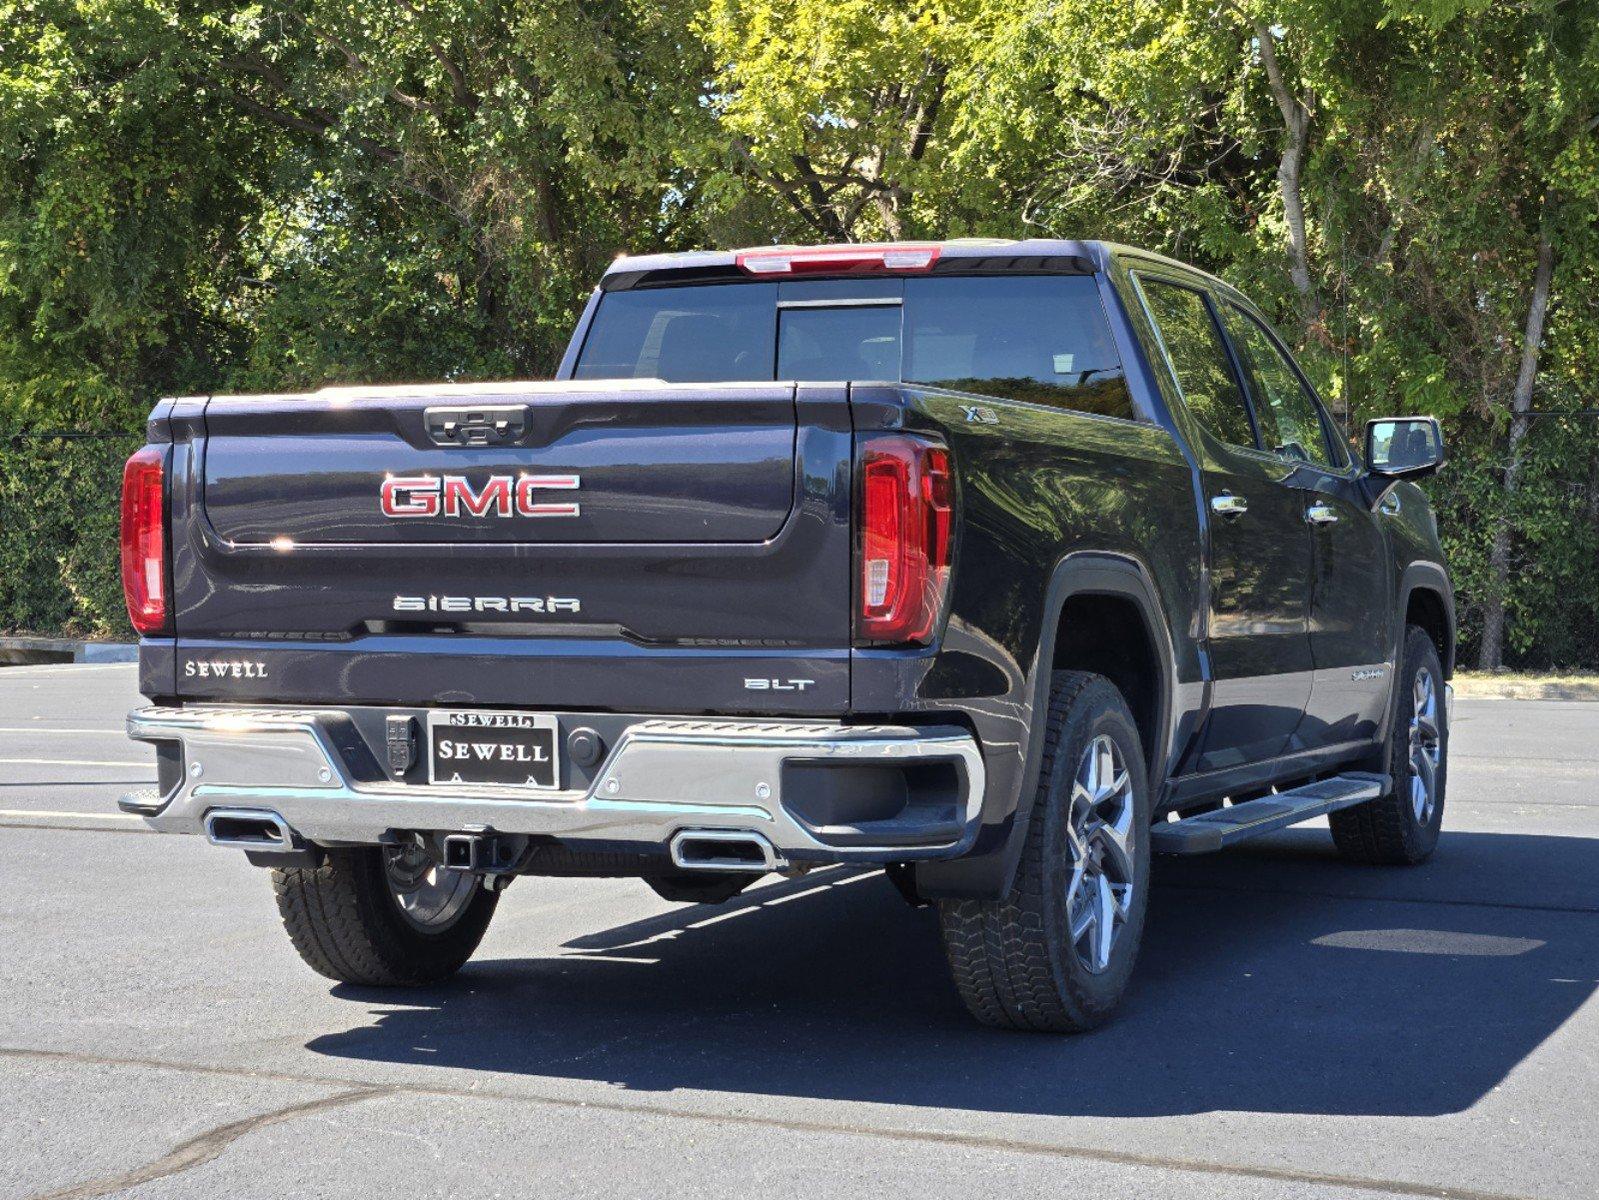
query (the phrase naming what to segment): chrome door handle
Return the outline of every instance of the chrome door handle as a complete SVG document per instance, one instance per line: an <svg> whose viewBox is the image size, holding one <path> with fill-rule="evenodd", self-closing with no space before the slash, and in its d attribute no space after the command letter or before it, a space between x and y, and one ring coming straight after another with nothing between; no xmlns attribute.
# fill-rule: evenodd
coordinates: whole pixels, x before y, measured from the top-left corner
<svg viewBox="0 0 1599 1200"><path fill-rule="evenodd" d="M1337 512L1332 506L1321 503L1316 503L1307 507L1305 515L1307 521L1313 524L1324 525L1336 523L1339 519Z"/></svg>
<svg viewBox="0 0 1599 1200"><path fill-rule="evenodd" d="M1226 493L1212 497L1210 505L1213 512L1218 515L1229 518L1241 515L1248 511L1248 503L1245 497Z"/></svg>

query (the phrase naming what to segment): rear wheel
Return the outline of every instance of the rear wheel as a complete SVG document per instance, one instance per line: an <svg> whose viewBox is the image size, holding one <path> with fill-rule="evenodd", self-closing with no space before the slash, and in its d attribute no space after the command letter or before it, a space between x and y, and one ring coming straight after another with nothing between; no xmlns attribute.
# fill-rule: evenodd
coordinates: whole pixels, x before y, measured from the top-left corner
<svg viewBox="0 0 1599 1200"><path fill-rule="evenodd" d="M1425 631L1412 625L1407 630L1385 769L1392 783L1389 792L1378 799L1330 814L1329 819L1336 846L1344 858L1361 863L1402 865L1423 862L1435 849L1442 825L1447 777L1448 722L1442 668L1436 648Z"/></svg>
<svg viewBox="0 0 1599 1200"><path fill-rule="evenodd" d="M1000 900L946 900L938 904L944 943L958 992L977 1020L996 1027L1053 1032L1078 1032L1108 1020L1125 989L1138 953L1148 900L1150 799L1139 736L1123 697L1104 677L1081 672L1054 673L1039 782L1021 858L1010 892Z"/></svg>
<svg viewBox="0 0 1599 1200"><path fill-rule="evenodd" d="M442 869L422 843L328 850L317 868L285 868L273 870L274 889L282 921L302 959L319 973L342 982L371 986L403 986L433 983L452 975L470 958L486 930L499 898L470 874Z"/></svg>

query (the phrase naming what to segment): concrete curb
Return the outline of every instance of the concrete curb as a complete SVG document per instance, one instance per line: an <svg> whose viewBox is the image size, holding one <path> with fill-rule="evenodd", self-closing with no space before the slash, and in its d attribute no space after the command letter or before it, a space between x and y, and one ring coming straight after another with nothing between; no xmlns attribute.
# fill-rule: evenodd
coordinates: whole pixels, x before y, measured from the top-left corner
<svg viewBox="0 0 1599 1200"><path fill-rule="evenodd" d="M52 663L115 663L136 662L138 658L138 644L22 636L0 636L0 665L18 665Z"/></svg>
<svg viewBox="0 0 1599 1200"><path fill-rule="evenodd" d="M1458 673L1452 681L1457 697L1493 699L1524 700L1599 701L1599 676L1581 676L1541 678L1511 675L1500 676L1491 674Z"/></svg>

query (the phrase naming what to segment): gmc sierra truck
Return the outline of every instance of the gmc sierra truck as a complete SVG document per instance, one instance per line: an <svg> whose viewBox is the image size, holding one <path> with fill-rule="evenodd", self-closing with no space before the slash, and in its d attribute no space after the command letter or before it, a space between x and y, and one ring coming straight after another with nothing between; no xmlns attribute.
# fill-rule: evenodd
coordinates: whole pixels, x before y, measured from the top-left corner
<svg viewBox="0 0 1599 1200"><path fill-rule="evenodd" d="M770 872L792 875L833 864L879 864L912 903L935 905L956 987L975 1018L994 1026L1072 1032L1104 1021L1125 989L1142 936L1154 853L1197 854L1325 814L1339 851L1357 863L1418 863L1434 850L1444 809L1455 608L1433 514L1412 479L1437 469L1444 454L1437 422L1417 417L1373 421L1357 458L1271 326L1244 296L1218 279L1156 255L1092 241L983 241L761 249L619 258L593 291L554 382L327 388L314 393L165 399L125 471L121 555L147 706L129 715L129 736L155 746L159 786L121 801L160 832L200 834L270 869L283 923L304 961L330 978L368 986L435 983L464 965L515 875L637 876L670 901L718 903Z"/></svg>

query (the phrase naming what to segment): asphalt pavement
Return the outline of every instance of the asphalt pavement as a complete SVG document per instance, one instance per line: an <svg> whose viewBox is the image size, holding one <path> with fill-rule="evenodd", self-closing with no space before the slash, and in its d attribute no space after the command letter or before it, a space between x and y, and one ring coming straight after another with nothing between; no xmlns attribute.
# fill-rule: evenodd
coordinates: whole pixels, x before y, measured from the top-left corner
<svg viewBox="0 0 1599 1200"><path fill-rule="evenodd" d="M636 881L516 880L475 960L449 985L401 993L334 986L299 963L278 923L265 873L196 839L155 836L114 810L120 792L154 782L153 752L122 737L122 714L139 702L131 665L80 665L0 669L0 1197L691 1196L1032 1196L1281 1198L1385 1195L1461 1197L1599 1197L1599 703L1457 700L1445 833L1433 861L1419 868L1354 868L1336 860L1324 823L1286 831L1214 857L1158 861L1146 942L1132 992L1114 1025L1079 1039L996 1033L971 1024L947 983L932 914L907 907L880 874L843 869L762 885L723 907L669 906Z"/></svg>

